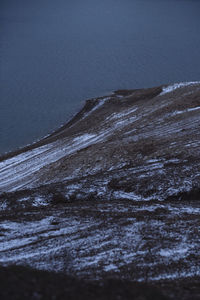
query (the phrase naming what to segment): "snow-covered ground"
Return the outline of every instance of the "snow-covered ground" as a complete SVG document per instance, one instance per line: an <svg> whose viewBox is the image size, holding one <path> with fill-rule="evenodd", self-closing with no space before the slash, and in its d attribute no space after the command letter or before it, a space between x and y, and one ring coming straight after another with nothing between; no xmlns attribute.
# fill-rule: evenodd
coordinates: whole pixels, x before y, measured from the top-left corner
<svg viewBox="0 0 200 300"><path fill-rule="evenodd" d="M194 224L199 220L200 207L194 203L185 204L181 208L181 203L176 201L166 203L152 202L144 202L140 205L135 202L122 201L127 200L122 194L122 198L109 203L103 201L81 202L52 208L49 203L46 210L42 210L42 203L35 212L35 221L31 216L30 212L22 213L11 220L0 220L0 263L4 265L12 264L29 265L36 268L71 273L90 278L100 278L106 273L122 274L120 276L140 281L150 280L187 277L199 275L198 255L199 251L199 232Z"/></svg>
<svg viewBox="0 0 200 300"><path fill-rule="evenodd" d="M200 275L198 262L200 233L199 229L200 166L199 162L200 154L200 84L196 82L175 84L167 87L129 92L126 96L111 96L99 99L93 106L68 126L48 137L39 146L35 145L27 151L8 157L0 162L0 263L5 265L12 264L27 264L37 268L70 272L86 277L101 277L108 273L116 273L123 277L141 281L183 277Z"/></svg>
<svg viewBox="0 0 200 300"><path fill-rule="evenodd" d="M200 82L196 81L197 82L187 82L177 83L164 87L162 93L159 95L164 95L164 94L173 92L178 89L190 86L190 87L195 85L199 85L200 83Z"/></svg>

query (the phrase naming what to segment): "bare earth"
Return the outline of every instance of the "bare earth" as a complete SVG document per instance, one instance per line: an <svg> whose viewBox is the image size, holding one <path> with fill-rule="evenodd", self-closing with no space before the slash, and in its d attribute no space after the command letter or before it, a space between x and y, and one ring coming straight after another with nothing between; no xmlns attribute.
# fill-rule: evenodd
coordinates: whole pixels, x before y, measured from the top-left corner
<svg viewBox="0 0 200 300"><path fill-rule="evenodd" d="M138 90L118 91L109 96L88 100L82 110L67 124L44 139L23 149L7 154L0 158L0 266L18 265L29 266L36 269L61 272L86 280L100 280L112 278L134 282L146 283L161 287L170 299L200 299L200 290L195 288L182 294L184 284L179 286L179 282L187 282L187 287L199 281L200 275L199 257L200 253L200 129L200 83L189 83ZM175 290L169 294L170 284Z"/></svg>

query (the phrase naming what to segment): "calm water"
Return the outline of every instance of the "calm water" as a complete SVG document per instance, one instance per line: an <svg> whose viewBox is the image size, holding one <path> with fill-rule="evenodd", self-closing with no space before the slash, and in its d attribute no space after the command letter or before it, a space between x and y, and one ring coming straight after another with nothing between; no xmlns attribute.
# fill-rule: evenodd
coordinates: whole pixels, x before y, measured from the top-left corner
<svg viewBox="0 0 200 300"><path fill-rule="evenodd" d="M84 99L105 94L115 89L148 87L170 82L200 80L200 0L194 0L55 0L3 0L0 4L0 153L11 150L36 140L62 124L82 105Z"/></svg>

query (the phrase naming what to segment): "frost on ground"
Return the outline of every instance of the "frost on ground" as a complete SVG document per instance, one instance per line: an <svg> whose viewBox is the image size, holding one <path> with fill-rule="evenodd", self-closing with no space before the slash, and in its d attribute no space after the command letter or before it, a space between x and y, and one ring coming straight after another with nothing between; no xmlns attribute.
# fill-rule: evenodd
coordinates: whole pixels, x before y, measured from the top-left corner
<svg viewBox="0 0 200 300"><path fill-rule="evenodd" d="M175 83L175 84L164 87L162 92L161 95L163 95L167 93L170 93L178 89L186 87L195 85L199 85L199 82L184 82L180 83Z"/></svg>
<svg viewBox="0 0 200 300"><path fill-rule="evenodd" d="M29 147L0 159L0 264L5 265L16 264L32 266L39 269L62 271L87 278L98 278L113 276L140 281L155 281L163 279L182 278L200 275L199 259L200 245L199 215L200 211L200 167L199 163L200 153L200 83L190 83L142 90L122 91L107 97L88 101L80 113L59 130Z"/></svg>
<svg viewBox="0 0 200 300"><path fill-rule="evenodd" d="M109 201L93 198L85 200L58 201L59 196L55 199L50 198L47 206L35 206L30 199L25 201L28 206L24 207L19 195L18 199L12 204L10 198L7 211L0 218L0 264L6 266L12 264L23 265L28 265L35 268L56 271L60 271L90 279L99 279L111 276L138 281L154 281L162 279L199 276L199 240L200 236L199 223L200 206L196 201L192 201L166 200L165 203L153 200L145 201L134 199L129 200L124 198ZM18 213L10 218L10 212L13 208ZM65 189L63 186L63 194Z"/></svg>

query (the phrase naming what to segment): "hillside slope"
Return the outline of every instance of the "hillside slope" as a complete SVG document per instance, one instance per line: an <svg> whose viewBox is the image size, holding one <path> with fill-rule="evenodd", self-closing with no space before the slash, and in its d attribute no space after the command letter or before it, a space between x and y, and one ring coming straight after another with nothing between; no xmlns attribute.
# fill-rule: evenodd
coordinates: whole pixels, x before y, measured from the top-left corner
<svg viewBox="0 0 200 300"><path fill-rule="evenodd" d="M6 155L0 159L0 202L1 206L0 223L0 263L4 265L15 264L29 265L36 268L68 272L87 278L100 278L108 276L118 276L140 281L182 278L200 275L199 262L199 247L200 181L200 83L185 83L140 90L118 91L109 96L88 100L82 110L67 124L44 139L28 147Z"/></svg>

